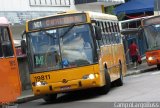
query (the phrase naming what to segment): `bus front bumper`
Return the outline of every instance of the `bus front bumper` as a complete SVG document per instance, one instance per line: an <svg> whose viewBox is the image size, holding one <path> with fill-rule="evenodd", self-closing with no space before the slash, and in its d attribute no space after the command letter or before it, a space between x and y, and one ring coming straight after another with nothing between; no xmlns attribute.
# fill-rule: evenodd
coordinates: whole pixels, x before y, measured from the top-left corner
<svg viewBox="0 0 160 108"><path fill-rule="evenodd" d="M100 79L98 78L94 78L96 79L85 79L73 80L66 82L49 83L49 84L41 86L34 86L33 89L34 94L37 95L47 94L56 93L62 93L72 91L84 89L91 88L100 87L104 85L100 83Z"/></svg>
<svg viewBox="0 0 160 108"><path fill-rule="evenodd" d="M157 58L153 60L148 60L147 58L147 62L148 66L150 66L160 64L160 58Z"/></svg>

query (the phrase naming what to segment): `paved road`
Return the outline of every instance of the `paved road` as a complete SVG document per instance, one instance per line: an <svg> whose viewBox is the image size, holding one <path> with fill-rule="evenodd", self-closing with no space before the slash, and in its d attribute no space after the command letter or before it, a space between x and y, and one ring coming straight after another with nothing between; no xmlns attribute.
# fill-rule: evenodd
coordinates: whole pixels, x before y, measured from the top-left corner
<svg viewBox="0 0 160 108"><path fill-rule="evenodd" d="M59 97L57 102L48 104L46 103L41 99L26 103L21 104L20 103L19 108L74 108L72 107L79 108L86 107L91 108L98 107L109 108L105 106L107 105L108 106L106 102L156 102L160 102L160 71L156 70L150 72L142 74L129 76L125 78L124 79L125 82L123 86L121 87L112 87L112 88L108 94L104 95L99 95L94 92L96 91L90 91L78 92L69 94ZM109 104L113 104L115 103L111 103ZM100 103L101 101L101 105Z"/></svg>

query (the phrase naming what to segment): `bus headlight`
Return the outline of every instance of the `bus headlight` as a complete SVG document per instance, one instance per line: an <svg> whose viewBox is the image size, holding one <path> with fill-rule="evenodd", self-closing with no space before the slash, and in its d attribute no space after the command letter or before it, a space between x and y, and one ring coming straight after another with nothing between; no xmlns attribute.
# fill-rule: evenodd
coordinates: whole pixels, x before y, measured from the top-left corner
<svg viewBox="0 0 160 108"><path fill-rule="evenodd" d="M84 74L83 79L94 79L95 77L95 75L94 74L88 74L90 75L85 75Z"/></svg>
<svg viewBox="0 0 160 108"><path fill-rule="evenodd" d="M149 57L148 60L150 61L155 59L155 57Z"/></svg>
<svg viewBox="0 0 160 108"><path fill-rule="evenodd" d="M31 84L34 86L42 86L47 85L47 82L42 81L40 82L35 82Z"/></svg>

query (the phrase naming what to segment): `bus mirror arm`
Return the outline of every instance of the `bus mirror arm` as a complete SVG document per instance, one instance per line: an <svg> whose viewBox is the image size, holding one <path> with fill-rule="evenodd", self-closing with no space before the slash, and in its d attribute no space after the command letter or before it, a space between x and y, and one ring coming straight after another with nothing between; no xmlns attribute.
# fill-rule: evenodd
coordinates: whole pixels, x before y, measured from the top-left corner
<svg viewBox="0 0 160 108"><path fill-rule="evenodd" d="M96 40L101 40L102 36L101 28L97 26L95 26L95 30Z"/></svg>
<svg viewBox="0 0 160 108"><path fill-rule="evenodd" d="M21 46L22 54L26 54L26 41L23 39L25 34L26 34L26 32L25 30L22 34Z"/></svg>
<svg viewBox="0 0 160 108"><path fill-rule="evenodd" d="M26 31L23 31L22 35L21 36L23 40L25 33L26 35Z"/></svg>
<svg viewBox="0 0 160 108"><path fill-rule="evenodd" d="M21 46L22 54L26 54L26 44L25 40L21 40Z"/></svg>

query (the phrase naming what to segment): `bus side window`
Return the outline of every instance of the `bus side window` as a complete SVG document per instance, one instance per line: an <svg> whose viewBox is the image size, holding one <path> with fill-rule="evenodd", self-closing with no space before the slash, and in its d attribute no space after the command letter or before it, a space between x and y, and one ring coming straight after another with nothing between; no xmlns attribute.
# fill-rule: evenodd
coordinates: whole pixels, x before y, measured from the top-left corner
<svg viewBox="0 0 160 108"><path fill-rule="evenodd" d="M106 35L106 40L108 46L110 43L110 41L109 34Z"/></svg>
<svg viewBox="0 0 160 108"><path fill-rule="evenodd" d="M106 35L104 22L101 22L102 30L102 38L104 45L108 44L106 42Z"/></svg>
<svg viewBox="0 0 160 108"><path fill-rule="evenodd" d="M97 41L99 42L98 43L99 47L103 45L104 43L102 39ZM102 31L102 29L101 25L99 21L97 21L96 23L96 27L97 26L101 28Z"/></svg>
<svg viewBox="0 0 160 108"><path fill-rule="evenodd" d="M121 43L121 36L120 32L119 25L120 24L116 23L117 32L118 38L118 43Z"/></svg>
<svg viewBox="0 0 160 108"><path fill-rule="evenodd" d="M115 35L116 37L116 32L113 22L109 23L111 24L112 33L112 37L113 43L114 45L116 43L116 39Z"/></svg>
<svg viewBox="0 0 160 108"><path fill-rule="evenodd" d="M4 28L1 29L2 37L2 47L4 54L5 57L13 56L13 49L10 37L9 33L9 29L4 27Z"/></svg>

